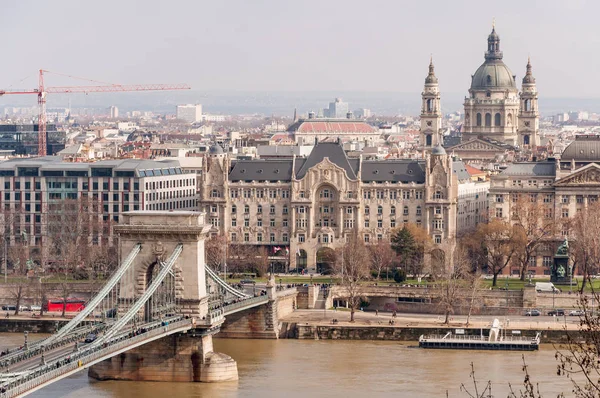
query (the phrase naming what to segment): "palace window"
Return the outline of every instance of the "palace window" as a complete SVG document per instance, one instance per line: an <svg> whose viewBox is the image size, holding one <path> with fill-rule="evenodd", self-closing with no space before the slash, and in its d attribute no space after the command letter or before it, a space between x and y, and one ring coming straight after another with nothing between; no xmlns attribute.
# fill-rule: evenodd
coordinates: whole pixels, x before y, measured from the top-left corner
<svg viewBox="0 0 600 398"><path fill-rule="evenodd" d="M551 256L543 256L542 266L549 267L553 265L553 261Z"/></svg>
<svg viewBox="0 0 600 398"><path fill-rule="evenodd" d="M249 242L250 238L249 240L249 233L244 233L244 242Z"/></svg>
<svg viewBox="0 0 600 398"><path fill-rule="evenodd" d="M260 214L262 213L262 205L258 205L257 208L257 213Z"/></svg>
<svg viewBox="0 0 600 398"><path fill-rule="evenodd" d="M416 210L416 214L417 216L421 216L422 214L422 210L421 206L417 206Z"/></svg>
<svg viewBox="0 0 600 398"><path fill-rule="evenodd" d="M502 208L496 208L495 211L495 216L498 218L502 218L503 216Z"/></svg>
<svg viewBox="0 0 600 398"><path fill-rule="evenodd" d="M442 199L443 197L442 192L440 191L436 191L434 195L434 199Z"/></svg>
<svg viewBox="0 0 600 398"><path fill-rule="evenodd" d="M569 216L569 209L567 208L563 208L562 211L562 218L568 218Z"/></svg>
<svg viewBox="0 0 600 398"><path fill-rule="evenodd" d="M275 235L274 233L270 233L270 241L271 243L275 242Z"/></svg>
<svg viewBox="0 0 600 398"><path fill-rule="evenodd" d="M370 214L370 210L369 206L365 206L364 213L365 215L369 215Z"/></svg>
<svg viewBox="0 0 600 398"><path fill-rule="evenodd" d="M391 215L395 215L396 214L396 210L395 206L391 206L390 213Z"/></svg>
<svg viewBox="0 0 600 398"><path fill-rule="evenodd" d="M237 220L234 218L232 218L231 222L231 226L234 227L238 226L237 225Z"/></svg>
<svg viewBox="0 0 600 398"><path fill-rule="evenodd" d="M382 206L378 206L377 213L380 215L384 214L383 213L383 208Z"/></svg>
<svg viewBox="0 0 600 398"><path fill-rule="evenodd" d="M566 204L567 203L569 202L569 196L567 195L562 195L561 200L561 202Z"/></svg>
<svg viewBox="0 0 600 398"><path fill-rule="evenodd" d="M382 228L383 226L383 222L380 218L378 221L377 219L377 226L378 228Z"/></svg>
<svg viewBox="0 0 600 398"><path fill-rule="evenodd" d="M369 234L365 234L364 237L364 241L365 243L369 243L370 237L370 235Z"/></svg>
<svg viewBox="0 0 600 398"><path fill-rule="evenodd" d="M283 227L288 227L288 219L283 219L282 224Z"/></svg>
<svg viewBox="0 0 600 398"><path fill-rule="evenodd" d="M236 214L237 208L234 204L231 208L231 214Z"/></svg>
<svg viewBox="0 0 600 398"><path fill-rule="evenodd" d="M544 196L543 201L545 203L552 203L553 199L552 195L550 194Z"/></svg>
<svg viewBox="0 0 600 398"><path fill-rule="evenodd" d="M441 244L442 242L442 236L440 235L436 235L435 234L434 239L435 244Z"/></svg>
<svg viewBox="0 0 600 398"><path fill-rule="evenodd" d="M390 228L395 228L396 226L396 221L393 217L391 220L390 218Z"/></svg>
<svg viewBox="0 0 600 398"><path fill-rule="evenodd" d="M303 234L299 234L298 237L298 242L300 243L304 243L305 241L305 235Z"/></svg>
<svg viewBox="0 0 600 398"><path fill-rule="evenodd" d="M244 219L244 227L249 227L249 219Z"/></svg>
<svg viewBox="0 0 600 398"><path fill-rule="evenodd" d="M377 199L384 199L385 197L385 192L382 190L378 190L377 189L376 194Z"/></svg>
<svg viewBox="0 0 600 398"><path fill-rule="evenodd" d="M288 206L286 205L284 205L282 209L282 214L288 214Z"/></svg>
<svg viewBox="0 0 600 398"><path fill-rule="evenodd" d="M282 241L288 243L286 242L290 242L289 241L288 235L284 233L282 236Z"/></svg>
<svg viewBox="0 0 600 398"><path fill-rule="evenodd" d="M409 214L409 210L408 206L404 206L403 209L403 214L404 216L408 216Z"/></svg>
<svg viewBox="0 0 600 398"><path fill-rule="evenodd" d="M245 214L249 214L249 207L250 206L246 205L244 207L244 212Z"/></svg>
<svg viewBox="0 0 600 398"><path fill-rule="evenodd" d="M270 227L275 227L275 219L270 219Z"/></svg>
<svg viewBox="0 0 600 398"><path fill-rule="evenodd" d="M369 220L367 218L364 222L364 226L365 228L369 228L370 226Z"/></svg>
<svg viewBox="0 0 600 398"><path fill-rule="evenodd" d="M262 242L262 233L257 233L257 242Z"/></svg>
<svg viewBox="0 0 600 398"><path fill-rule="evenodd" d="M237 234L235 233L231 233L231 240L232 242L236 242L237 240Z"/></svg>
<svg viewBox="0 0 600 398"><path fill-rule="evenodd" d="M282 190L281 193L281 197L285 199L289 198L289 192L291 191L287 190Z"/></svg>
<svg viewBox="0 0 600 398"><path fill-rule="evenodd" d="M415 198L418 199L423 199L423 192L421 191L416 191L415 194Z"/></svg>
<svg viewBox="0 0 600 398"><path fill-rule="evenodd" d="M270 208L270 214L275 214L276 207L274 206L276 205L271 205Z"/></svg>
<svg viewBox="0 0 600 398"><path fill-rule="evenodd" d="M263 219L259 218L257 220L257 225L258 227L262 227L262 220Z"/></svg>

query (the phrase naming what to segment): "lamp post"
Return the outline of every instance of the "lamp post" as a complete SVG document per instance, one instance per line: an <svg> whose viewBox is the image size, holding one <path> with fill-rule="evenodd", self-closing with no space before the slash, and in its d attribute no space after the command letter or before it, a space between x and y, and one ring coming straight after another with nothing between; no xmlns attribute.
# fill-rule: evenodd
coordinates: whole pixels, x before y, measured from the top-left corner
<svg viewBox="0 0 600 398"><path fill-rule="evenodd" d="M4 267L4 282L6 285L7 281L7 268L8 244L8 238L9 237L5 236L4 243L4 259L3 263Z"/></svg>

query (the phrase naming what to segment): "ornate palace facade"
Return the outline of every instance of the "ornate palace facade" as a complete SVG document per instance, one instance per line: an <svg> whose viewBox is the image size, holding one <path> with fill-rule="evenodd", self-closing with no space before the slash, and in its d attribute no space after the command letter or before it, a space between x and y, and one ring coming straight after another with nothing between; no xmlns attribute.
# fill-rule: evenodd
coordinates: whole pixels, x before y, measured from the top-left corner
<svg viewBox="0 0 600 398"><path fill-rule="evenodd" d="M512 163L501 173L492 177L489 198L490 217L501 218L514 223L511 217L512 211L519 197L524 197L544 208L544 216L556 219L559 225L565 225L562 221L573 217L590 203L599 199L600 195L600 136L578 136L564 151L560 160L551 159L541 162ZM529 271L535 274L550 275L550 267L556 248L569 234L569 230L565 227L557 229L556 234L540 245L535 256L530 260ZM519 272L518 267L515 266L506 271L514 274Z"/></svg>
<svg viewBox="0 0 600 398"><path fill-rule="evenodd" d="M308 157L279 160L232 160L217 146L212 147L206 160L206 169L202 176L199 207L206 212L208 221L213 225L212 234L225 234L232 244L267 246L275 252L282 247L289 250L289 268L319 269L319 253L343 246L350 234L357 233L367 244L389 239L392 230L410 222L421 226L431 235L436 247L427 261L432 261L433 265L449 264L454 250L456 233L458 180L453 168L453 162L441 146L435 147L424 160L404 160L364 161L360 158L348 158L339 143L318 143Z"/></svg>

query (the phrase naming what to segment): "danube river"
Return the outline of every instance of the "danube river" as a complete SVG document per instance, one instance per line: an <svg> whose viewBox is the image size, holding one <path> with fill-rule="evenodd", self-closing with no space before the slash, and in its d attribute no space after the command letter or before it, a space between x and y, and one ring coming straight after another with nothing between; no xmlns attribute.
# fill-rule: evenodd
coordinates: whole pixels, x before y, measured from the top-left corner
<svg viewBox="0 0 600 398"><path fill-rule="evenodd" d="M467 397L459 389L464 382L472 391L472 383L469 377L470 363L474 363L478 380L492 382L494 397L506 397L509 383L522 388L521 352L456 351L446 350L423 350L408 343L361 341L263 340L236 340L214 339L215 350L228 354L238 361L239 381L215 384L93 381L84 372L60 381L29 396L39 398L70 397L98 398L103 397L143 398L230 397L370 397L445 397L447 390L450 397ZM571 390L569 380L556 377L556 363L552 346L547 346L536 352L526 352L525 356L534 382L539 383L542 394L546 397L556 396L558 392L565 392L568 397ZM0 334L0 348L23 343L22 334Z"/></svg>

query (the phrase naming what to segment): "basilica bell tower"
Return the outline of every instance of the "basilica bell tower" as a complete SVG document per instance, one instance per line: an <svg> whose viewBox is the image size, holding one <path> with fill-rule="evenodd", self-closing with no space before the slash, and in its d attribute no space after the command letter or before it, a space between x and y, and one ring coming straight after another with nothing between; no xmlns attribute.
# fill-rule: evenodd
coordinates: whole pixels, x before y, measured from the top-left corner
<svg viewBox="0 0 600 398"><path fill-rule="evenodd" d="M442 134L442 119L439 88L438 83L438 78L435 76L433 63L431 58L429 66L429 73L425 80L424 90L422 93L422 108L420 118L421 122L420 131L420 146L421 148L430 150L443 143Z"/></svg>
<svg viewBox="0 0 600 398"><path fill-rule="evenodd" d="M522 81L522 90L520 94L520 104L518 122L518 144L524 149L535 150L536 147L540 145L539 130L539 120L538 95L535 78L532 73L532 67L529 58L526 68L526 74Z"/></svg>

